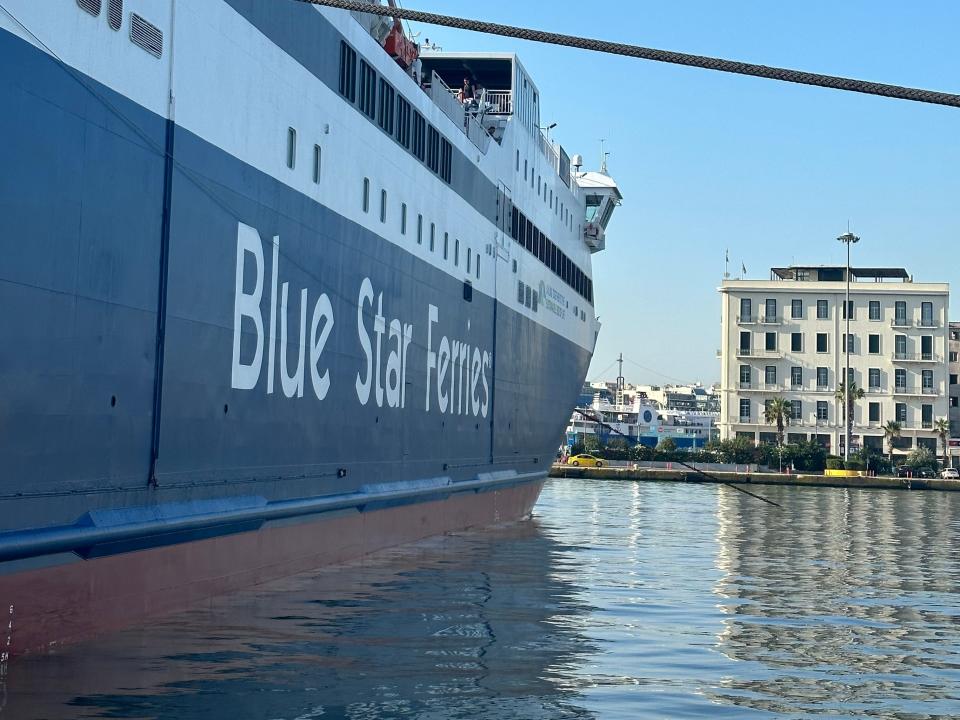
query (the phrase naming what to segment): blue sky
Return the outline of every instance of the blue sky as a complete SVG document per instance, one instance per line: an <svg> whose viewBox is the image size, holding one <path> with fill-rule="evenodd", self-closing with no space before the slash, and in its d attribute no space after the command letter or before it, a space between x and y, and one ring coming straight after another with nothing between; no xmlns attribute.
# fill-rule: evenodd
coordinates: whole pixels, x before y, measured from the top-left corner
<svg viewBox="0 0 960 720"><path fill-rule="evenodd" d="M517 51L541 90L543 124L559 123L551 134L571 153L582 153L588 166L599 164L599 139L606 137L610 171L626 197L608 229L607 250L594 256L596 305L603 327L588 379L613 378L616 370L604 371L622 351L627 382L713 381L719 378L719 285L724 269L724 251L729 248L732 273L745 263L748 277L765 278L771 266L792 263L843 263L844 249L835 238L849 227L863 239L854 249L853 264L905 266L918 281L948 282L960 289L960 109L925 105L649 62L421 25L422 34L448 51L509 50ZM585 3L581 2L521 3L515 1L407 0L407 7L653 47L951 92L960 94L960 2L905 3L888 0L794 3L693 1ZM960 318L957 294L950 316Z"/></svg>

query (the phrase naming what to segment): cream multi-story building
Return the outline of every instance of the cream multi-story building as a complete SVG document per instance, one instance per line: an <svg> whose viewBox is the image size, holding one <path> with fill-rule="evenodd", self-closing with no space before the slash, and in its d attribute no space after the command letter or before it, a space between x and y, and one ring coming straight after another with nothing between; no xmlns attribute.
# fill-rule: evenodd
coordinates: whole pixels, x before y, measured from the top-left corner
<svg viewBox="0 0 960 720"><path fill-rule="evenodd" d="M950 322L949 326L948 359L949 418L952 438L960 438L960 384L958 380L960 376L960 322Z"/></svg>
<svg viewBox="0 0 960 720"><path fill-rule="evenodd" d="M776 442L776 427L764 422L764 406L773 397L783 397L792 403L786 442L813 439L840 455L844 451L843 403L834 397L843 376L847 338L845 312L846 268L842 266L793 266L771 269L770 280L724 280L719 290L722 299L721 438L744 436L760 442ZM932 428L936 419L949 417L948 382L948 314L949 286L945 283L915 283L903 268L850 268L850 373L855 385L866 393L854 406L851 451L865 445L885 450L883 427L888 420L897 420L903 430L894 447L901 453L923 444L937 452L937 437Z"/></svg>

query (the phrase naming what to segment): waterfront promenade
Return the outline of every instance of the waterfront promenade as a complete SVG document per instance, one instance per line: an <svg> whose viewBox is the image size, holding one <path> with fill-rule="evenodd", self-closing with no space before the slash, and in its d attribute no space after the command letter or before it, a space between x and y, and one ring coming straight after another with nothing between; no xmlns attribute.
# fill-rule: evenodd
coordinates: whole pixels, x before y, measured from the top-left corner
<svg viewBox="0 0 960 720"><path fill-rule="evenodd" d="M885 476L869 476L841 477L816 474L764 472L749 469L745 465L743 470L721 470L705 469L701 472L691 468L697 468L696 464L686 467L673 463L656 463L661 466L671 465L673 467L652 467L625 461L604 461L608 463L601 468L576 466L557 463L551 468L550 477L607 480L680 482L693 483L721 483L857 488L960 491L960 480L947 480L936 478L905 478Z"/></svg>

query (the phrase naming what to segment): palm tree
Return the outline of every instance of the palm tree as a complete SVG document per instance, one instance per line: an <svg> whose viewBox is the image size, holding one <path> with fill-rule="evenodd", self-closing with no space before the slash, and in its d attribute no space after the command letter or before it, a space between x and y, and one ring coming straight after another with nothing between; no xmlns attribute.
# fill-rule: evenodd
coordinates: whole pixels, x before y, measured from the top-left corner
<svg viewBox="0 0 960 720"><path fill-rule="evenodd" d="M765 422L769 424L776 424L777 428L777 434L778 446L782 447L784 435L784 428L789 422L791 407L790 401L781 397L777 397L770 400L765 404L764 413Z"/></svg>
<svg viewBox="0 0 960 720"><path fill-rule="evenodd" d="M842 414L845 422L845 437L847 428L852 428L853 423L855 402L862 399L865 394L864 390L858 387L856 383L851 380L850 382L849 405ZM835 393L835 398L842 406L845 396L845 382L840 382Z"/></svg>
<svg viewBox="0 0 960 720"><path fill-rule="evenodd" d="M893 464L893 448L894 440L901 436L901 427L900 423L890 419L883 427L884 433L884 439L888 442L890 463Z"/></svg>
<svg viewBox="0 0 960 720"><path fill-rule="evenodd" d="M933 429L936 433L943 447L943 462L945 468L947 465L947 439L949 435L950 429L949 421L944 418L938 418L933 425Z"/></svg>

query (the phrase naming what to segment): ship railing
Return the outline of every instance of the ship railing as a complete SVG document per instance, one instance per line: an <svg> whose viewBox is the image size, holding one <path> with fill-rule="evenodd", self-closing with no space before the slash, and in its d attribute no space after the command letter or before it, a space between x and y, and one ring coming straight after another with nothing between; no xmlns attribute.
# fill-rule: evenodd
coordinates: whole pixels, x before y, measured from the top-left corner
<svg viewBox="0 0 960 720"><path fill-rule="evenodd" d="M429 87L429 95L439 109L451 119L481 152L486 153L489 146L490 136L483 128L472 113L468 112L458 98L458 91L449 87L437 73L433 70Z"/></svg>

